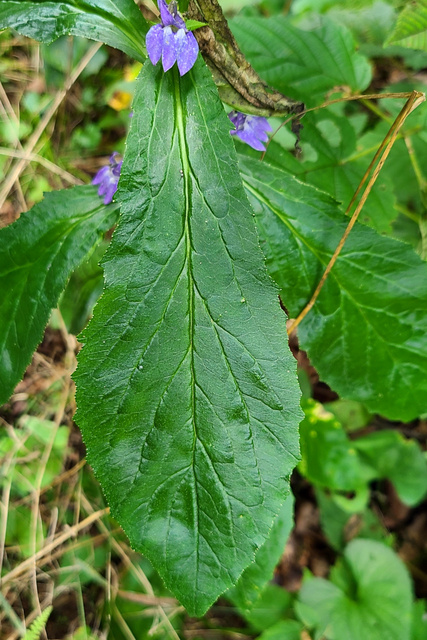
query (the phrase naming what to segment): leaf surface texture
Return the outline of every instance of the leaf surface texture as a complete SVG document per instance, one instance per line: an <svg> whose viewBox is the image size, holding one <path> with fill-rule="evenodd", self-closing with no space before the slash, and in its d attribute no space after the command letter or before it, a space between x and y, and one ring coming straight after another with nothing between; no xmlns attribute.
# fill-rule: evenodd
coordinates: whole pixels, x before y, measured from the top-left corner
<svg viewBox="0 0 427 640"><path fill-rule="evenodd" d="M0 29L11 27L21 34L42 42L49 43L63 35L75 35L102 42L123 51L137 60L144 61L145 57L144 37L149 27L137 6L133 0L83 0L76 2L65 0L58 2L44 0L30 1L2 0L0 4Z"/></svg>
<svg viewBox="0 0 427 640"><path fill-rule="evenodd" d="M299 326L298 333L301 347L306 349L321 378L342 396L363 402L369 409L394 419L410 420L427 411L427 377L420 372L426 371L427 345L427 266L409 246L399 241L381 236L370 228L357 224L352 231L313 308ZM250 201L254 208L269 272L281 288L281 297L291 316L295 318L308 302L346 228L348 219L338 211L336 203L327 195L264 163L243 159L242 166Z"/></svg>
<svg viewBox="0 0 427 640"><path fill-rule="evenodd" d="M0 404L6 401L21 378L35 350L41 339L51 311L55 307L72 271L78 266L85 256L115 222L117 209L114 205L105 207L93 186L80 186L68 190L48 193L43 201L24 214L14 223L0 230Z"/></svg>
<svg viewBox="0 0 427 640"><path fill-rule="evenodd" d="M355 51L355 43L349 30L325 18L317 29L303 30L292 25L287 17L277 16L269 18L238 16L231 21L230 25L238 42L249 61L264 80L286 95L306 102L308 106L321 103L325 97L327 92L337 87L348 86L354 91L363 90L368 86L371 78L371 68L366 58Z"/></svg>
<svg viewBox="0 0 427 640"><path fill-rule="evenodd" d="M265 269L252 214L242 186L227 119L208 71L200 58L194 69L182 78L146 63L137 84L133 116L118 192L122 216L104 261L106 289L87 328L76 374L78 410L77 417L87 446L88 458L102 484L112 510L134 546L148 556L167 584L191 614L201 615L223 591L233 585L265 540L289 490L289 475L298 458L297 426L301 416L294 361L286 342L284 315L280 311L276 290Z"/></svg>

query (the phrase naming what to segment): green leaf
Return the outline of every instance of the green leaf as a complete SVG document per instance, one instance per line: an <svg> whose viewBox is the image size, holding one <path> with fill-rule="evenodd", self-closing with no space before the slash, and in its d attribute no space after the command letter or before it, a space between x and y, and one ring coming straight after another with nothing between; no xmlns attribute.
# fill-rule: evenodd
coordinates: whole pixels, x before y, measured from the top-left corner
<svg viewBox="0 0 427 640"><path fill-rule="evenodd" d="M259 636L258 640L301 640L302 637L303 625L295 620L282 620L272 626Z"/></svg>
<svg viewBox="0 0 427 640"><path fill-rule="evenodd" d="M102 484L113 513L134 546L149 558L166 583L192 614L202 615L218 595L234 584L264 542L289 490L289 475L298 460L297 430L300 414L295 363L286 344L284 318L278 306L277 292L266 272L250 208L242 186L227 118L209 72L200 58L191 72L179 79L177 72L164 74L160 67L145 65L137 84L133 116L118 192L122 216L104 260L106 288L85 333L76 374L78 410L77 417L87 446L88 458Z"/></svg>
<svg viewBox="0 0 427 640"><path fill-rule="evenodd" d="M340 503L342 496L329 491L316 488L316 499L319 509L322 530L332 547L338 551L342 551L346 542L355 537L376 540L392 545L393 537L386 529L374 512L368 508L357 509L351 514L348 509L343 509Z"/></svg>
<svg viewBox="0 0 427 640"><path fill-rule="evenodd" d="M364 485L374 477L371 468L360 460L353 445L354 443L350 441L338 420L330 413L323 409L323 405L310 399L305 401L303 405L306 416L300 425L301 448L302 460L299 466L301 473L313 483L319 486L342 491L353 491Z"/></svg>
<svg viewBox="0 0 427 640"><path fill-rule="evenodd" d="M371 159L384 138L379 132L371 141L372 151L362 157L356 129L351 119L344 115L335 113L330 109L322 109L320 113L307 114L304 120L304 129L301 138L302 156L298 161L290 152L294 144L293 139L289 146L289 150L285 150L276 142L277 136L268 147L267 161L274 166L284 169L304 181L325 191L341 203L344 213L368 167ZM381 233L391 232L391 223L397 215L393 190L393 182L385 172L381 172L361 213L359 221L368 224Z"/></svg>
<svg viewBox="0 0 427 640"><path fill-rule="evenodd" d="M67 455L67 446L69 435L69 428L65 426L58 427L53 421L40 419L35 416L25 415L19 420L19 428L23 443L17 452L17 464L8 476L12 481L11 496L16 496L20 498L26 496L34 490L34 486L40 467L40 458L48 446L51 450L40 484L41 488L49 486L60 473L63 468L65 456ZM8 447L8 437L5 433L0 439L0 451ZM33 460L29 460L24 464L21 459L36 453L40 454ZM0 481L0 487L4 482ZM52 443L53 434L54 438Z"/></svg>
<svg viewBox="0 0 427 640"><path fill-rule="evenodd" d="M278 562L284 550L286 542L288 538L293 525L293 512L294 500L291 493L285 501L278 516L273 525L268 538L261 548L258 551L255 557L255 562L250 565L243 573L239 579L235 587L230 590L226 595L241 611L246 616L251 612L254 606L262 595L264 589L268 581L272 578L274 569Z"/></svg>
<svg viewBox="0 0 427 640"><path fill-rule="evenodd" d="M253 629L260 632L275 624L284 617L285 613L290 607L292 595L280 586L268 583L265 587L260 596L256 601L250 610L243 613L244 617Z"/></svg>
<svg viewBox="0 0 427 640"><path fill-rule="evenodd" d="M400 498L406 505L413 506L418 504L427 493L427 461L417 442L403 438L397 431L385 430L365 436L354 441L353 444L361 459L375 469L379 478L388 478L393 483Z"/></svg>
<svg viewBox="0 0 427 640"><path fill-rule="evenodd" d="M350 87L354 92L363 90L369 85L371 78L371 69L367 59L355 51L355 44L350 32L345 28L323 18L319 27L310 31L305 31L291 25L285 16L276 16L269 18L248 18L238 16L231 21L230 25L238 42L249 61L265 81L286 95L306 102L309 107L323 102L328 92L339 87Z"/></svg>
<svg viewBox="0 0 427 640"><path fill-rule="evenodd" d="M412 622L411 633L411 640L424 640L427 636L427 624L426 605L426 601L419 600L414 603L413 608Z"/></svg>
<svg viewBox="0 0 427 640"><path fill-rule="evenodd" d="M9 27L14 29L19 33L39 41L49 43L63 35L72 35L85 37L89 39L99 41L121 50L137 60L144 61L146 56L144 41L144 35L148 32L149 25L133 0L81 0L77 2L66 0L59 2L44 0L31 1L3 0L0 4L0 30Z"/></svg>
<svg viewBox="0 0 427 640"><path fill-rule="evenodd" d="M0 230L0 363L0 405L6 401L21 378L41 338L52 308L55 307L72 271L77 267L84 257L116 220L116 206L105 207L93 186L81 186L69 190L48 193L43 201L24 214L13 224Z"/></svg>
<svg viewBox="0 0 427 640"><path fill-rule="evenodd" d="M109 243L106 240L95 247L78 268L74 271L66 288L61 296L58 305L68 331L76 336L85 327L92 313L94 307L103 290L103 273L99 264Z"/></svg>
<svg viewBox="0 0 427 640"><path fill-rule="evenodd" d="M302 458L299 466L300 472L313 483L318 486L340 491L356 491L374 479L387 478L392 481L401 500L411 507L421 501L427 491L427 462L417 442L404 439L398 432L389 430L373 433L353 440L349 439L342 426L335 416L324 409L324 405L310 399L302 402L306 416L300 425L301 448Z"/></svg>
<svg viewBox="0 0 427 640"><path fill-rule="evenodd" d="M343 426L346 431L349 432L358 430L370 423L372 416L360 402L345 399L339 399L332 402L323 404L325 410L331 412Z"/></svg>
<svg viewBox="0 0 427 640"><path fill-rule="evenodd" d="M413 49L419 49L427 52L427 0L412 0L403 10L398 17L397 22L393 31L390 35L385 44L397 44L401 46Z"/></svg>
<svg viewBox="0 0 427 640"><path fill-rule="evenodd" d="M194 30L204 26L207 26L207 23L198 21L196 20L190 20L186 21L186 26L187 30L191 31L195 31Z"/></svg>
<svg viewBox="0 0 427 640"><path fill-rule="evenodd" d="M49 617L53 609L53 606L48 606L34 621L31 626L25 634L24 640L38 640L41 634L45 627Z"/></svg>
<svg viewBox="0 0 427 640"><path fill-rule="evenodd" d="M307 351L321 378L343 397L363 402L368 409L394 419L411 420L427 411L427 379L425 375L425 364L427 356L427 267L409 246L390 238L383 237L364 225L355 225L313 308L299 326L298 333L301 347ZM244 158L242 168L249 196L254 209L269 272L281 288L281 297L291 316L295 318L308 302L349 221L337 209L336 204L330 197L267 164Z"/></svg>
<svg viewBox="0 0 427 640"><path fill-rule="evenodd" d="M346 8L359 9L364 7L372 3L372 0L340 0L338 4L335 0L294 0L292 7L292 14L298 15L306 12L319 14L327 12L331 9L337 8L337 4L340 9Z"/></svg>
<svg viewBox="0 0 427 640"><path fill-rule="evenodd" d="M385 640L410 640L412 604L411 582L407 571L401 560L392 550L378 542L363 540L355 540L348 545L344 553L344 565L334 567L331 577L331 582L320 578L313 578L304 583L299 595L300 601L297 606L297 612L307 626L313 627L328 638L335 640L343 639L348 640Z"/></svg>

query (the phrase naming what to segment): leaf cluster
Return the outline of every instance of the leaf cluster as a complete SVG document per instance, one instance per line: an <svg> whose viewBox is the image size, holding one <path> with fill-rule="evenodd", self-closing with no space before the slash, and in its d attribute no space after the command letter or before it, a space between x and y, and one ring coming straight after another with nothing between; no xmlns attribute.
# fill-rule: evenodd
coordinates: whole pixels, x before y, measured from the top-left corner
<svg viewBox="0 0 427 640"><path fill-rule="evenodd" d="M300 472L315 488L326 538L340 555L329 580L307 575L296 600L267 583L290 532L292 505L289 489L291 471L299 463L298 425L301 420L295 361L286 344L286 328L278 297L292 319L305 307L347 227L346 207L365 171L368 159L399 111L393 102L330 106L305 116L300 155L293 152L293 133L280 131L262 161L240 145L237 157L227 118L208 68L200 57L193 70L181 78L146 62L136 82L133 113L115 205L104 206L91 185L54 193L0 232L0 402L7 401L41 339L52 308L59 304L69 329L81 330L102 290L92 318L79 338L84 344L74 378L77 386L77 416L92 466L117 521L191 615L202 616L223 592L264 640L295 638L304 628L327 638L389 637L398 640L416 638L423 612L415 606L408 572L388 545L392 542L369 510L371 484L391 481L401 501L410 507L420 504L427 491L427 463L419 445L390 429L364 434L347 434L343 424L311 399L303 405ZM425 152L425 113L409 118L384 170L310 313L300 323L297 339L321 378L345 401L354 401L362 416L377 414L395 421L411 422L427 413L427 285L424 169L420 160ZM347 8L333 15L327 2L314 14L310 2L300 2L291 16L240 15L229 22L237 40L256 72L278 91L315 108L337 94L349 97L365 91L372 81L372 62L357 47ZM66 34L100 40L143 62L143 36L149 27L134 1L27 2L0 2L0 25L47 43ZM404 10L387 42L423 48L423 1L416 4L416 28L411 11ZM350 516L360 516L359 539L349 541L344 534ZM58 444L54 438L50 463L38 486L51 483ZM80 557L84 582L92 580L88 558ZM10 480L25 496L25 473ZM45 425L39 420L36 439L43 436ZM116 227L107 250L106 233ZM407 241L415 227L417 232L411 246ZM64 569L76 559L64 557Z"/></svg>

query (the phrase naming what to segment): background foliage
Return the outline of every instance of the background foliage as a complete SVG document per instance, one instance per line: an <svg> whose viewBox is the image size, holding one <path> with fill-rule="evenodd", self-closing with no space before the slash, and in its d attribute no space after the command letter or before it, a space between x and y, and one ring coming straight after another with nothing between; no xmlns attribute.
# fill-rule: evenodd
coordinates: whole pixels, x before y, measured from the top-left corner
<svg viewBox="0 0 427 640"><path fill-rule="evenodd" d="M3 583L0 607L5 638L22 638L33 619L49 638L208 638L259 637L265 640L303 638L389 638L416 640L426 637L426 501L427 486L425 393L426 275L426 108L421 108L409 117L364 209L360 227L354 230L317 306L299 332L300 346L310 351L311 361L292 343L298 362L305 418L301 425L302 460L293 476L295 525L289 539L289 514L294 504L288 499L270 537L239 581L201 620L191 619L168 592L147 559L135 553L108 511L100 487L83 460L84 450L71 418L75 409L70 374L74 367L75 335L84 326L103 285L98 263L106 245L100 244L72 277L24 379L2 411L2 431L0 435L2 510L0 537ZM139 66L118 52L75 36L39 46L10 31L0 34L2 78L0 170L9 175L22 162L13 184L0 188L4 225L42 198L43 192L86 181L114 149L121 151L129 120L129 104ZM387 99L334 105L304 117L300 159L291 153L295 140L287 128L281 128L267 150L268 172L248 147L238 144L246 190L255 213L266 261L292 316L303 304L343 232L343 213L373 154L402 104ZM424 1L418 1L399 14L398 2L266 1L251 4L228 1L221 4L230 12L231 26L241 47L259 73L276 88L312 107L344 93L423 90L426 61ZM116 34L133 60L143 57L137 24L131 20L127 30ZM98 14L85 25L88 37L109 42ZM45 254L48 263L55 238L55 217L68 216L55 207ZM61 3L61 11L70 12L80 29L82 17L72 3ZM113 225L114 206L100 226L105 231ZM392 344L386 361L379 360L383 342ZM76 187L73 198L87 197L85 187ZM63 284L71 271L64 254ZM264 576L278 563L272 584ZM31 3L22 2L23 24L28 24L25 12ZM53 3L41 2L40 10L51 12ZM359 346L370 352L368 367ZM347 319L357 315L357 332ZM16 241L10 228L9 247ZM381 300L382 313L372 304ZM408 330L414 333L408 347Z"/></svg>

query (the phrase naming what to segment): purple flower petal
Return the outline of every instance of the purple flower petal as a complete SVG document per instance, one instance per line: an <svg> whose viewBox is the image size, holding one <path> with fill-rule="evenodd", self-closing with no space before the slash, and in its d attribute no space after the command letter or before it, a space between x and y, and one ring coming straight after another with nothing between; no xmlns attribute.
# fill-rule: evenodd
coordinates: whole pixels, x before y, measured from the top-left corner
<svg viewBox="0 0 427 640"><path fill-rule="evenodd" d="M231 135L235 135L253 148L259 151L265 151L265 146L261 143L268 141L267 131L271 131L272 129L266 118L259 116L255 116L247 115L237 111L233 111L228 114L228 117L235 126L236 130L230 130Z"/></svg>
<svg viewBox="0 0 427 640"><path fill-rule="evenodd" d="M258 116L248 116L246 123L247 125L260 140L267 141L268 139L267 131L272 131L272 128L268 122L266 118Z"/></svg>
<svg viewBox="0 0 427 640"><path fill-rule="evenodd" d="M169 10L169 7L165 0L158 0L158 5L163 26L170 26L174 24L174 18Z"/></svg>
<svg viewBox="0 0 427 640"><path fill-rule="evenodd" d="M160 59L162 54L163 42L163 27L159 24L158 24L151 27L146 36L146 47L148 55L153 65L156 65Z"/></svg>
<svg viewBox="0 0 427 640"><path fill-rule="evenodd" d="M109 159L110 166L111 165L117 166L118 162L116 159L116 158L121 155L116 151L114 151L111 155Z"/></svg>
<svg viewBox="0 0 427 640"><path fill-rule="evenodd" d="M169 25L163 29L163 37L162 60L163 68L165 72L169 70L172 67L176 60L177 55L175 37L176 39L176 34L172 30L172 29Z"/></svg>
<svg viewBox="0 0 427 640"><path fill-rule="evenodd" d="M193 33L191 32L187 32L183 29L179 29L175 37L177 49L177 63L180 75L182 76L190 70L194 65L197 59L199 49L197 41Z"/></svg>
<svg viewBox="0 0 427 640"><path fill-rule="evenodd" d="M104 204L108 204L112 202L115 193L117 189L120 173L122 166L122 160L118 161L115 159L119 156L118 152L114 152L110 157L108 165L100 169L92 180L92 184L99 185L98 194L100 197L104 196Z"/></svg>
<svg viewBox="0 0 427 640"><path fill-rule="evenodd" d="M120 162L115 163L111 170L114 176L117 177L117 181L120 176L122 165L123 161L118 161Z"/></svg>
<svg viewBox="0 0 427 640"><path fill-rule="evenodd" d="M244 125L245 120L246 116L242 113L237 111L231 111L228 115L229 118L234 125L235 125L236 129L238 129ZM232 131L229 133L235 134L236 132L237 131Z"/></svg>
<svg viewBox="0 0 427 640"><path fill-rule="evenodd" d="M105 179L108 179L108 176L110 171L110 167L108 166L104 166L96 173L92 181L92 184L97 185L97 184L101 184Z"/></svg>
<svg viewBox="0 0 427 640"><path fill-rule="evenodd" d="M104 204L110 204L117 189L117 183L110 183L107 187L105 191Z"/></svg>
<svg viewBox="0 0 427 640"><path fill-rule="evenodd" d="M256 150L261 151L265 151L265 147L250 128L244 129L246 128L233 132L244 142Z"/></svg>
<svg viewBox="0 0 427 640"><path fill-rule="evenodd" d="M173 14L174 24L178 29L185 29L185 23L181 16L178 13L176 9L176 3L175 5L175 9Z"/></svg>

